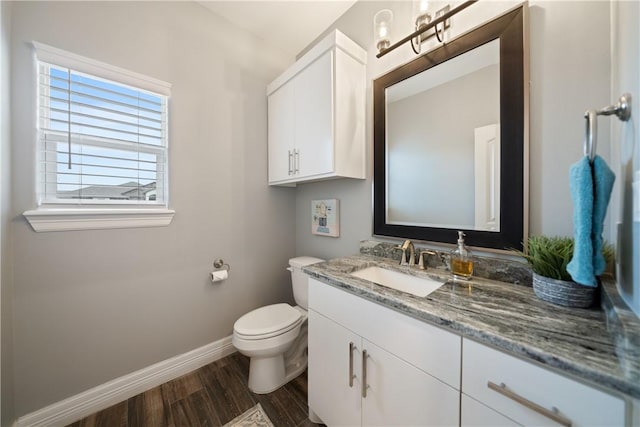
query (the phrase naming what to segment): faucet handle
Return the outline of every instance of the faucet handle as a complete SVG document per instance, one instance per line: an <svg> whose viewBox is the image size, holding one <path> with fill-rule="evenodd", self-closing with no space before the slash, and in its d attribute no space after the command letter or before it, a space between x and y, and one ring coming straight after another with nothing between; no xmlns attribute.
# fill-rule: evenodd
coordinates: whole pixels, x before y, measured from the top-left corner
<svg viewBox="0 0 640 427"><path fill-rule="evenodd" d="M426 254L429 255L436 255L438 254L434 251L430 250L420 250L418 258L419 258L419 262L418 266L420 270L425 270L426 268L424 261L424 256L422 256Z"/></svg>
<svg viewBox="0 0 640 427"><path fill-rule="evenodd" d="M401 250L402 252L401 258L400 265L406 265L408 264L406 258L406 249L403 245L399 245L392 248L395 250Z"/></svg>

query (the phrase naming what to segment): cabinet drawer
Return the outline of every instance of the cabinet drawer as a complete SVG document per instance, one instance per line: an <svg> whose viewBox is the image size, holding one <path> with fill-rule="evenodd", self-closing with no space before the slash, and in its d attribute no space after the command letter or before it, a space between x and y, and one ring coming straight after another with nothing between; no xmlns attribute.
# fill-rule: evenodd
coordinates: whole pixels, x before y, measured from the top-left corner
<svg viewBox="0 0 640 427"><path fill-rule="evenodd" d="M518 424L492 409L462 393L461 398L461 427L516 427L520 425Z"/></svg>
<svg viewBox="0 0 640 427"><path fill-rule="evenodd" d="M460 390L460 371L461 337L434 326L369 301L311 278L309 284L309 308L321 313L366 339L383 348L416 367L446 383L457 390Z"/></svg>
<svg viewBox="0 0 640 427"><path fill-rule="evenodd" d="M548 416L553 414L553 408L557 408L557 414L573 426L592 425L623 426L625 422L625 404L624 400L530 363L467 339L463 339L463 369L462 392L481 402L522 425L563 425L561 420L554 421ZM540 414L547 411L547 415Z"/></svg>

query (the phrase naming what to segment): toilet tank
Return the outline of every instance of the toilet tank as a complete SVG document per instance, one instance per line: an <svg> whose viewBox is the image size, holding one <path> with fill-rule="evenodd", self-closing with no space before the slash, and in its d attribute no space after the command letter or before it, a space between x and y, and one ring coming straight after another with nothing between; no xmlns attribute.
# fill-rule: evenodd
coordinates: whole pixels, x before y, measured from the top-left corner
<svg viewBox="0 0 640 427"><path fill-rule="evenodd" d="M325 261L322 259L306 256L302 256L289 259L289 271L291 271L292 286L294 298L297 305L305 309L305 311L308 307L308 276L300 270L306 266Z"/></svg>

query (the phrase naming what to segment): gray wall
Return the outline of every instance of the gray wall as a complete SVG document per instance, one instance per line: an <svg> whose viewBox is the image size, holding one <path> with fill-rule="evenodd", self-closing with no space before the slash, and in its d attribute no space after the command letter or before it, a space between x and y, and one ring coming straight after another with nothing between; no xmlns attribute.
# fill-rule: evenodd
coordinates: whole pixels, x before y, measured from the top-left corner
<svg viewBox="0 0 640 427"><path fill-rule="evenodd" d="M530 162L530 234L572 235L572 207L568 185L568 168L582 156L582 141L584 137L584 110L610 104L610 89L609 2L530 1ZM380 59L375 58L372 29L373 16L379 9L388 8L394 11L394 31L391 39L395 42L409 33L411 1L359 1L331 26L341 30L368 51L367 113L368 179L364 181L341 180L300 185L296 193L297 220L296 225L296 253L328 257L334 257L357 253L359 240L372 238L372 79L415 57L409 45L404 46ZM341 208L341 237L336 239L314 236L309 232L309 201L317 198L339 198ZM481 2L455 16L451 30L452 34L459 34L488 19L511 6L505 2ZM609 120L599 122L599 154L609 161ZM608 231L604 238L610 238Z"/></svg>
<svg viewBox="0 0 640 427"><path fill-rule="evenodd" d="M194 2L17 2L12 5L12 134L13 196L11 211L13 238L15 394L16 416L20 416L115 378L230 335L235 319L257 306L292 300L289 276L284 268L294 252L295 195L293 190L267 187L267 138L266 85L293 61ZM171 207L177 211L171 226L158 228L34 233L21 212L35 208L34 186L35 132L35 77L30 41L34 40L173 83L170 105L170 175ZM207 279L214 259L220 257L232 266L229 280L215 285Z"/></svg>
<svg viewBox="0 0 640 427"><path fill-rule="evenodd" d="M11 19L11 3L5 2L0 2L0 243L0 381L0 426L11 426L14 418L13 353L13 323L12 318L13 294L10 255L9 211L10 187L10 119L9 115L10 91L9 60Z"/></svg>

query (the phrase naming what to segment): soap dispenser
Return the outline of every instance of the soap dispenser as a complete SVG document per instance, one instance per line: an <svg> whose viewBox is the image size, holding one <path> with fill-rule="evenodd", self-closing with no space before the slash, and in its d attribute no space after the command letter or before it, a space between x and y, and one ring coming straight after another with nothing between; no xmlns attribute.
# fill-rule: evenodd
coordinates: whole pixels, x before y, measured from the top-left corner
<svg viewBox="0 0 640 427"><path fill-rule="evenodd" d="M450 265L451 270L455 279L459 279L470 280L473 273L473 264L474 264L471 251L468 250L464 243L464 238L465 234L461 231L458 232L457 248L451 252Z"/></svg>

